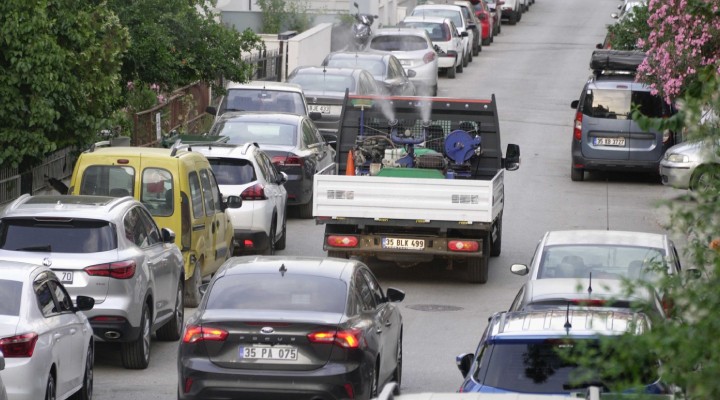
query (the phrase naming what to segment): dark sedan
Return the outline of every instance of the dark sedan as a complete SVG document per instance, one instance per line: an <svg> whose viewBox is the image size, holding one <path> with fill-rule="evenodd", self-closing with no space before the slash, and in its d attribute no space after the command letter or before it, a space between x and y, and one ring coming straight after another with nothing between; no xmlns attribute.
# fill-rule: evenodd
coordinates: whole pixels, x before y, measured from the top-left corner
<svg viewBox="0 0 720 400"><path fill-rule="evenodd" d="M336 134L339 124L346 89L350 94L365 95L377 95L382 93L373 76L367 71L359 67L344 68L332 67L301 66L292 71L288 78L288 82L297 84L302 88L308 103L308 113L320 113L321 117L314 122L322 132Z"/></svg>
<svg viewBox="0 0 720 400"><path fill-rule="evenodd" d="M230 258L209 282L201 304L186 326L178 356L178 399L217 399L240 398L265 399L368 399L377 395L378 387L392 381L400 383L402 371L402 337L403 323L399 308L394 303L404 300L404 292L391 288L384 292L367 266L359 261L333 258L284 257L272 256L261 257L248 256Z"/></svg>
<svg viewBox="0 0 720 400"><path fill-rule="evenodd" d="M417 93L415 86L410 79L415 76L415 72L410 69L409 75L404 69L400 61L394 55L384 52L334 52L327 55L322 64L325 66L338 67L361 68L365 69L369 71L387 94L395 96L413 96Z"/></svg>
<svg viewBox="0 0 720 400"><path fill-rule="evenodd" d="M211 128L209 135L226 136L229 144L256 143L271 159L277 170L287 174L289 180L284 184L288 194L288 206L298 206L298 213L301 218L311 218L313 205L313 178L316 173L335 174L334 166L335 150L320 134L314 123L306 116L287 113L259 112L227 112L218 118Z"/></svg>

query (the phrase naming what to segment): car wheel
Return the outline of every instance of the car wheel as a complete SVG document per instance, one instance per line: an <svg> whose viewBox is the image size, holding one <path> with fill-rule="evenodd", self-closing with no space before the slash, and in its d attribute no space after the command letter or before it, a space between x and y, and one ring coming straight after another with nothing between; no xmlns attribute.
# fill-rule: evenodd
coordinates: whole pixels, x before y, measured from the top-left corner
<svg viewBox="0 0 720 400"><path fill-rule="evenodd" d="M268 235L268 240L267 247L263 253L265 255L269 255L271 256L275 254L275 245L276 229L275 224L276 226L275 217L273 217L272 224L271 229L270 227L270 232Z"/></svg>
<svg viewBox="0 0 720 400"><path fill-rule="evenodd" d="M584 170L582 169L572 167L571 170L571 180L574 181L583 181L584 179Z"/></svg>
<svg viewBox="0 0 720 400"><path fill-rule="evenodd" d="M368 397L372 398L376 398L377 397L378 389L378 380L379 382L378 376L379 370L378 366L379 360L376 360L376 362L373 368L371 373L372 373L370 385L369 390L370 396Z"/></svg>
<svg viewBox="0 0 720 400"><path fill-rule="evenodd" d="M281 236L276 243L275 248L277 250L284 250L286 247L287 227L286 229L286 219L284 219L283 222L282 227L282 231Z"/></svg>
<svg viewBox="0 0 720 400"><path fill-rule="evenodd" d="M437 96L438 90L438 86L439 85L435 84L432 89L432 95L433 97Z"/></svg>
<svg viewBox="0 0 720 400"><path fill-rule="evenodd" d="M466 54L466 58L464 58L464 65L462 66L466 67L468 66L471 61L472 63L473 57L473 49L471 48Z"/></svg>
<svg viewBox="0 0 720 400"><path fill-rule="evenodd" d="M498 24L497 29L497 34L501 34L501 24Z"/></svg>
<svg viewBox="0 0 720 400"><path fill-rule="evenodd" d="M45 400L55 400L56 398L56 393L55 380L54 375L50 374L47 381L46 386Z"/></svg>
<svg viewBox="0 0 720 400"><path fill-rule="evenodd" d="M479 43L475 46L474 47L472 56L478 56L481 51L482 51L482 47L479 39Z"/></svg>
<svg viewBox="0 0 720 400"><path fill-rule="evenodd" d="M516 25L519 20L519 13L513 12L510 16L508 21L510 25Z"/></svg>
<svg viewBox="0 0 720 400"><path fill-rule="evenodd" d="M312 218L313 204L313 200L312 196L310 200L308 203L304 204L298 206L299 210L298 209L299 217L303 219L307 219Z"/></svg>
<svg viewBox="0 0 720 400"><path fill-rule="evenodd" d="M472 258L467 259L467 267L468 281L472 283L478 283L483 284L487 282L488 278L488 258L483 256L484 257Z"/></svg>
<svg viewBox="0 0 720 400"><path fill-rule="evenodd" d="M172 318L165 324L157 330L156 335L158 340L167 341L176 341L181 338L184 320L183 281L181 280L178 284L177 290L176 303L173 312Z"/></svg>
<svg viewBox="0 0 720 400"><path fill-rule="evenodd" d="M700 193L706 193L714 189L715 185L714 183L720 176L720 166L703 165L698 167L692 178L690 188L694 191Z"/></svg>
<svg viewBox="0 0 720 400"><path fill-rule="evenodd" d="M482 42L484 46L488 46L490 45L492 41L492 37L490 37L482 40L484 41Z"/></svg>
<svg viewBox="0 0 720 400"><path fill-rule="evenodd" d="M194 268L193 274L191 278L187 280L184 289L185 290L184 299L185 306L195 308L199 305L201 298L202 297L200 293L199 288L202 282L201 269L201 264L198 262L196 262Z"/></svg>
<svg viewBox="0 0 720 400"><path fill-rule="evenodd" d="M491 246L490 257L498 257L501 253L502 226L502 220L500 217L496 225L496 237L493 241L491 238Z"/></svg>
<svg viewBox="0 0 720 400"><path fill-rule="evenodd" d="M393 374L393 381L396 382L396 385L393 392L394 395L400 395L401 390L402 374L402 332L398 340L396 364L396 368Z"/></svg>
<svg viewBox="0 0 720 400"><path fill-rule="evenodd" d="M451 67L447 69L447 78L451 79L455 79L456 77L456 69L455 67Z"/></svg>
<svg viewBox="0 0 720 400"><path fill-rule="evenodd" d="M93 391L93 375L94 357L94 353L92 344L89 344L88 350L85 369L83 377L83 386L75 393L70 397L70 400L91 400Z"/></svg>
<svg viewBox="0 0 720 400"><path fill-rule="evenodd" d="M466 66L467 66L467 62L465 57L464 56L460 64L457 66L456 71L458 73L463 73L465 65Z"/></svg>
<svg viewBox="0 0 720 400"><path fill-rule="evenodd" d="M123 366L128 369L145 369L149 365L150 353L151 329L151 324L149 311L146 303L142 310L140 330L140 335L134 342L122 343L122 350L121 348Z"/></svg>

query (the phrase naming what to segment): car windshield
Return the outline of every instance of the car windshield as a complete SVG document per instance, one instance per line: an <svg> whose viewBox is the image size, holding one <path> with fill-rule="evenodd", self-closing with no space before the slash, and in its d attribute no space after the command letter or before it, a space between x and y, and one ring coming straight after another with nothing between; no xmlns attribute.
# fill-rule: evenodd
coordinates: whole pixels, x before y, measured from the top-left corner
<svg viewBox="0 0 720 400"><path fill-rule="evenodd" d="M97 195L118 197L129 196L134 196L135 169L129 166L109 165L91 165L86 168L83 174L79 191L79 195Z"/></svg>
<svg viewBox="0 0 720 400"><path fill-rule="evenodd" d="M214 158L210 158L209 161L211 165L217 181L218 185L242 185L250 183L257 179L255 173L254 166L250 160L242 159Z"/></svg>
<svg viewBox="0 0 720 400"><path fill-rule="evenodd" d="M451 19L457 27L463 27L464 25L462 16L460 11L440 9L415 9L412 14L414 16L435 16L447 18Z"/></svg>
<svg viewBox="0 0 720 400"><path fill-rule="evenodd" d="M212 134L229 137L228 143L232 144L255 143L269 145L294 146L297 142L296 136L297 126L288 124L274 123L269 121L253 122L245 121L237 119L230 119L220 122L213 130Z"/></svg>
<svg viewBox="0 0 720 400"><path fill-rule="evenodd" d="M25 219L5 218L0 223L0 249L12 251L29 251L63 253L88 253L109 251L117 248L117 237L111 224L105 220L51 219L31 218Z"/></svg>
<svg viewBox="0 0 720 400"><path fill-rule="evenodd" d="M538 272L538 278L588 278L591 272L593 278L604 279L619 279L626 278L631 279L654 280L659 272L667 269L663 249L631 246L595 245L558 245L545 247Z"/></svg>
<svg viewBox="0 0 720 400"><path fill-rule="evenodd" d="M641 112L648 117L662 117L665 113L665 107L660 97L654 96L649 92L641 91L618 90L606 89L594 89L587 92L585 98L585 102L583 106L583 113L593 118L616 119L631 119L631 115L634 106L638 106Z"/></svg>
<svg viewBox="0 0 720 400"><path fill-rule="evenodd" d="M329 73L321 74L304 74L300 73L290 78L289 82L295 83L301 86L305 92L311 91L314 92L340 92L344 93L347 88L353 94L355 91L355 82L353 77L348 75L337 75ZM356 68L362 68L362 66L351 65L348 61L346 65L334 65L330 64L327 66L340 66Z"/></svg>
<svg viewBox="0 0 720 400"><path fill-rule="evenodd" d="M424 50L429 47L425 38L413 35L384 35L382 36L377 36L372 39L370 46L372 49L386 51L413 51Z"/></svg>
<svg viewBox="0 0 720 400"><path fill-rule="evenodd" d="M476 373L478 381L485 386L517 392L542 394L580 392L592 384L607 387L598 376L598 371L588 371L569 361L579 354L579 349L588 349L588 346L598 346L597 339L579 339L573 340L553 339L526 340L493 341L482 353L481 366ZM653 383L656 373L652 360L646 360L646 366L643 370L645 383Z"/></svg>
<svg viewBox="0 0 720 400"><path fill-rule="evenodd" d="M449 27L446 25L441 23L419 22L406 22L404 25L408 27L422 29L426 30L432 41L446 41L450 40L451 36Z"/></svg>
<svg viewBox="0 0 720 400"><path fill-rule="evenodd" d="M301 275L288 273L283 275L277 272L270 273L229 275L217 279L210 289L206 309L304 311L338 313L344 313L347 300L347 286L342 280L317 276Z"/></svg>
<svg viewBox="0 0 720 400"><path fill-rule="evenodd" d="M0 315L15 316L19 316L20 305L22 296L21 294L23 283L19 281L3 279L0 279Z"/></svg>
<svg viewBox="0 0 720 400"><path fill-rule="evenodd" d="M306 112L301 93L295 92L255 89L229 89L227 94L220 107L220 111L263 111L284 112L305 115Z"/></svg>

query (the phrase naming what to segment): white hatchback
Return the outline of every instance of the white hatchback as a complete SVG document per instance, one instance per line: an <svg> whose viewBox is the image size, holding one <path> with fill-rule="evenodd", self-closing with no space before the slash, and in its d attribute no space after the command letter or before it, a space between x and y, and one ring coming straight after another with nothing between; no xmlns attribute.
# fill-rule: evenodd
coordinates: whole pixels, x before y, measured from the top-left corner
<svg viewBox="0 0 720 400"><path fill-rule="evenodd" d="M210 162L221 192L228 204L226 211L233 226L237 254L263 253L272 255L277 250L283 250L286 244L287 192L284 186L289 177L283 172L278 172L268 155L254 143L239 144L216 144L193 145L193 150L205 155Z"/></svg>
<svg viewBox="0 0 720 400"><path fill-rule="evenodd" d="M423 29L427 32L433 44L438 55L438 68L447 71L447 78L454 79L456 70L462 70L463 39L458 32L451 18L434 17L408 16L402 22L402 26Z"/></svg>

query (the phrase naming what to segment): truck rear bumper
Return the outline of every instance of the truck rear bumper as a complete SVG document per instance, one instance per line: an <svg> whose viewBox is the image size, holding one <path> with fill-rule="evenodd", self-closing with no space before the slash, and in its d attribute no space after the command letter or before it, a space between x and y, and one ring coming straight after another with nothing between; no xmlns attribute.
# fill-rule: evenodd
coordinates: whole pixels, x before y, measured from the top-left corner
<svg viewBox="0 0 720 400"><path fill-rule="evenodd" d="M479 258L487 255L483 251L485 243L483 238L453 237L434 237L391 234L387 235L371 234L326 234L323 246L323 250L330 251L343 252L349 255L366 256L372 256L387 260L410 261L408 260L428 261L437 256L455 258ZM355 236L358 240L357 246L351 247L330 245L328 239L332 236ZM461 242L466 243L473 242L478 244L473 250L451 250L450 242Z"/></svg>

